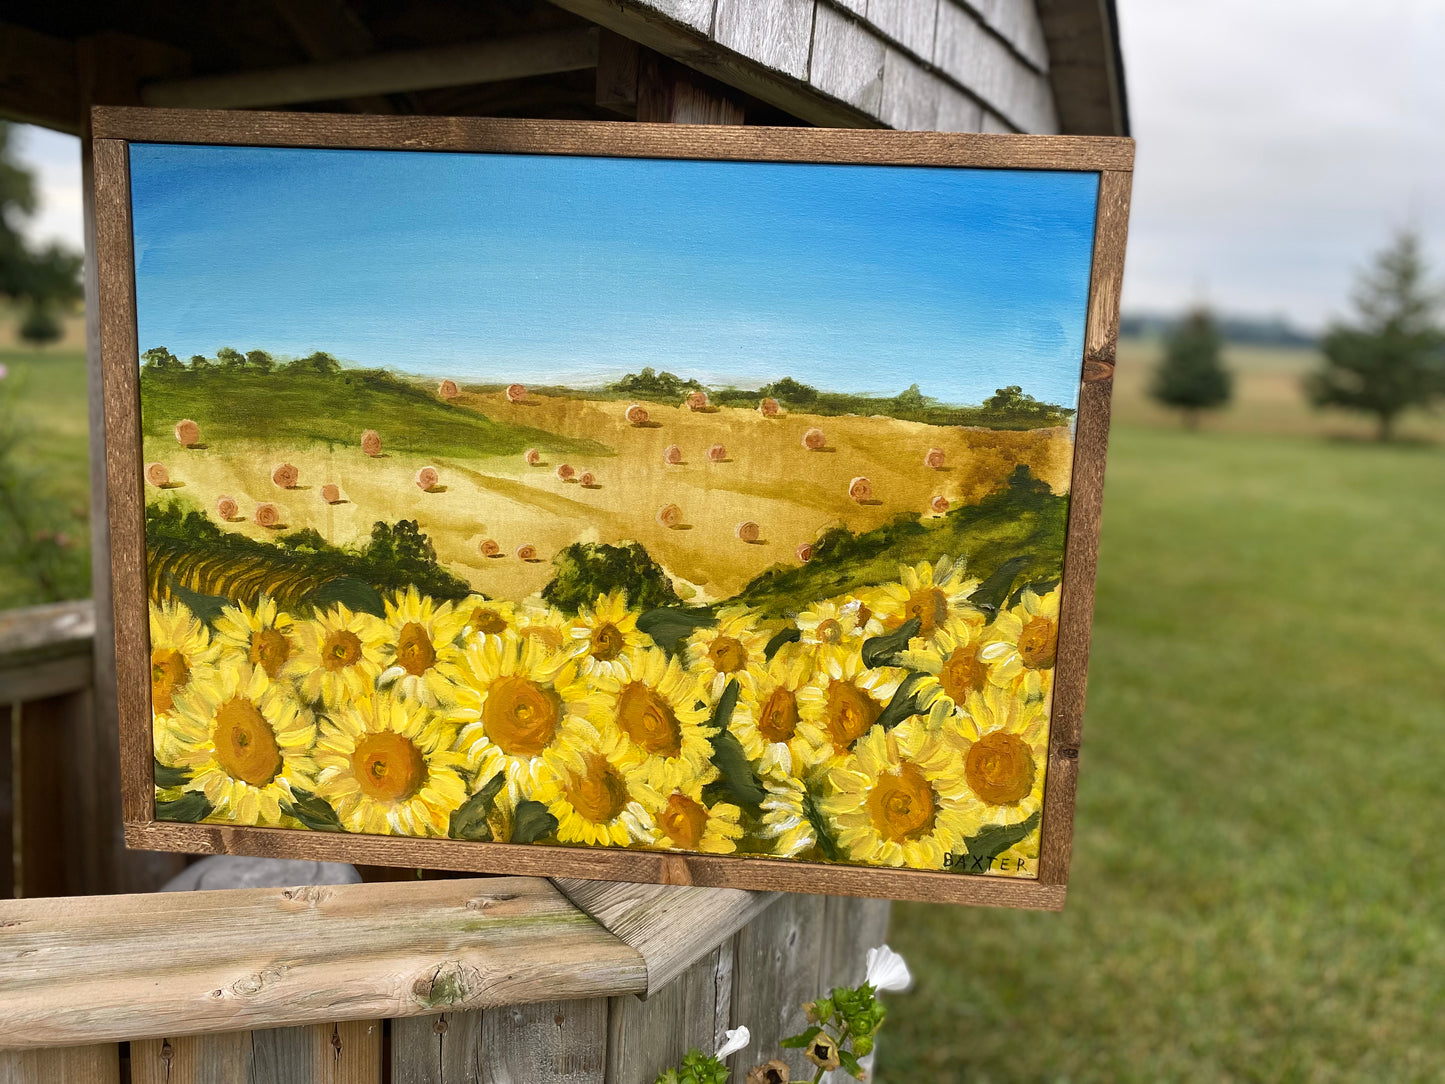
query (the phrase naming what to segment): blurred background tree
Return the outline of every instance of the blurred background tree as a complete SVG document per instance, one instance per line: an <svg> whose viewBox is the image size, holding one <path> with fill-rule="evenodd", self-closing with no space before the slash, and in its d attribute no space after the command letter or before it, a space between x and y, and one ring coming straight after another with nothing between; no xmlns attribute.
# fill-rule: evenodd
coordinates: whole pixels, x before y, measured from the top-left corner
<svg viewBox="0 0 1445 1084"><path fill-rule="evenodd" d="M27 305L27 315L21 326L21 335L29 342L49 342L59 337L59 328L53 312L53 306L74 304L81 299L80 255L54 243L41 247L31 247L21 232L22 223L35 213L37 206L33 174L16 160L13 125L0 120L0 296ZM32 333L24 333L28 325Z"/></svg>
<svg viewBox="0 0 1445 1084"><path fill-rule="evenodd" d="M1362 274L1353 300L1359 317L1354 324L1339 323L1331 327L1320 344L1324 358L1321 368L1306 379L1306 390L1315 407L1337 407L1375 416L1377 440L1390 441L1398 415L1412 407L1428 407L1445 393L1445 334L1435 320L1441 298L1430 288L1417 234L1406 231L1376 257L1374 266Z"/></svg>
<svg viewBox="0 0 1445 1084"><path fill-rule="evenodd" d="M1232 379L1222 362L1221 351L1222 343L1212 312L1202 307L1189 313L1168 336L1164 358L1156 372L1150 391L1154 398L1165 405L1180 410L1186 427L1197 428L1202 411L1222 407L1231 399Z"/></svg>

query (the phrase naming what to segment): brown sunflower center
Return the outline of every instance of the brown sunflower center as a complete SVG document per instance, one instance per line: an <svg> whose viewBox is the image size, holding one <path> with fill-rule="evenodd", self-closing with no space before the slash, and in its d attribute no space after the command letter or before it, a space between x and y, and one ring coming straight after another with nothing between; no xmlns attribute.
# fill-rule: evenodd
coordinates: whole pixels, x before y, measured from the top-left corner
<svg viewBox="0 0 1445 1084"><path fill-rule="evenodd" d="M324 669L333 672L356 664L362 658L362 646L359 637L348 629L332 631L325 639L321 653L321 661Z"/></svg>
<svg viewBox="0 0 1445 1084"><path fill-rule="evenodd" d="M474 630L485 635L500 635L508 628L508 624L504 616L498 611L489 607L478 606L473 610L468 622Z"/></svg>
<svg viewBox="0 0 1445 1084"><path fill-rule="evenodd" d="M849 681L835 679L830 682L827 692L825 714L826 728L835 745L840 751L845 750L870 729L881 713L881 706L866 693Z"/></svg>
<svg viewBox="0 0 1445 1084"><path fill-rule="evenodd" d="M946 621L948 614L948 600L942 591L935 587L924 587L912 592L905 606L904 621L918 618L921 622L919 635L929 636Z"/></svg>
<svg viewBox="0 0 1445 1084"><path fill-rule="evenodd" d="M532 757L540 753L552 742L562 717L562 700L555 690L521 676L506 676L498 679L491 685L482 708L483 729L489 739L510 756Z"/></svg>
<svg viewBox="0 0 1445 1084"><path fill-rule="evenodd" d="M882 774L868 797L869 811L875 828L883 838L898 842L922 837L932 831L937 811L934 793L923 773L910 762L904 762L897 773Z"/></svg>
<svg viewBox="0 0 1445 1084"><path fill-rule="evenodd" d="M270 678L275 680L291 653L290 641L281 632L271 626L253 632L250 645L249 658L250 663L261 665Z"/></svg>
<svg viewBox="0 0 1445 1084"><path fill-rule="evenodd" d="M708 649L708 657L715 669L720 673L734 673L744 668L748 660L748 653L743 644L735 638L727 636L717 636Z"/></svg>
<svg viewBox="0 0 1445 1084"><path fill-rule="evenodd" d="M997 805L1017 804L1032 791L1037 771L1032 752L1026 742L1016 735L995 731L984 736L972 744L965 757L965 778L971 789L986 802Z"/></svg>
<svg viewBox="0 0 1445 1084"><path fill-rule="evenodd" d="M939 676L940 683L945 693L957 703L961 703L972 693L983 689L988 677L988 666L979 660L976 650L971 647L961 647L954 650L945 662Z"/></svg>
<svg viewBox="0 0 1445 1084"><path fill-rule="evenodd" d="M564 789L567 799L579 815L591 822L601 824L610 822L620 815L627 803L627 787L621 773L602 756L594 754L586 758L586 768L582 774L571 774Z"/></svg>
<svg viewBox="0 0 1445 1084"><path fill-rule="evenodd" d="M1047 617L1038 616L1030 619L1024 626L1019 636L1018 645L1020 656L1026 667L1034 669L1045 669L1053 666L1055 662L1057 637L1057 627L1055 621Z"/></svg>
<svg viewBox="0 0 1445 1084"><path fill-rule="evenodd" d="M843 627L837 620L829 618L819 622L816 629L816 638L820 643L836 644L842 641L843 635Z"/></svg>
<svg viewBox="0 0 1445 1084"><path fill-rule="evenodd" d="M211 735L217 763L231 777L257 787L267 786L279 774L283 766L282 756L271 726L253 702L240 697L234 697L220 705L215 714Z"/></svg>
<svg viewBox="0 0 1445 1084"><path fill-rule="evenodd" d="M363 736L357 743L351 758L354 775L362 792L369 797L383 802L396 802L410 798L420 790L427 777L426 761L421 751L409 738L395 732L384 731Z"/></svg>
<svg viewBox="0 0 1445 1084"><path fill-rule="evenodd" d="M617 723L626 735L649 753L666 757L677 757L681 751L681 727L671 705L656 690L641 682L631 682L621 691L617 711Z"/></svg>
<svg viewBox="0 0 1445 1084"><path fill-rule="evenodd" d="M681 794L674 793L659 818L661 826L676 848L694 849L702 838L706 828L708 817L707 809L701 804Z"/></svg>
<svg viewBox="0 0 1445 1084"><path fill-rule="evenodd" d="M418 622L407 622L399 632L396 650L396 661L411 675L420 676L433 666L436 660L436 652L427 630Z"/></svg>
<svg viewBox="0 0 1445 1084"><path fill-rule="evenodd" d="M592 633L590 639L590 656L600 661L609 661L614 659L624 650L625 642L623 634L614 624L608 622L598 626Z"/></svg>
<svg viewBox="0 0 1445 1084"><path fill-rule="evenodd" d="M779 687L773 691L759 713L757 724L758 731L768 742L787 742L793 738L799 721L799 713L795 694L787 688Z"/></svg>
<svg viewBox="0 0 1445 1084"><path fill-rule="evenodd" d="M152 710L156 713L168 712L173 706L173 694L188 683L190 674L189 667L183 655L175 649L158 649L152 652Z"/></svg>

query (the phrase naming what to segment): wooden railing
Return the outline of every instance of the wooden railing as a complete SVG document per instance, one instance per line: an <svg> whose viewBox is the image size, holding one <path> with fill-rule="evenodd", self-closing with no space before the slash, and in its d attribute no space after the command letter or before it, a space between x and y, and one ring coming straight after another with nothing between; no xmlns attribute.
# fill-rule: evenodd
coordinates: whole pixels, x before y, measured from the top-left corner
<svg viewBox="0 0 1445 1084"><path fill-rule="evenodd" d="M862 981L864 950L885 938L889 904L870 900L524 877L485 877L213 892L73 895L114 871L119 811L108 808L100 776L113 769L114 754L92 712L89 605L77 603L0 614L0 705L7 705L11 757L0 780L0 811L16 844L5 887L28 898L0 902L0 1084L310 1084L647 1084L691 1047L714 1050L728 1027L748 1025L754 1046L732 1059L735 1081L754 1064L778 1054L778 1039L805 1026L801 1003L836 984ZM812 1067L791 1051L795 1079L811 1079Z"/></svg>

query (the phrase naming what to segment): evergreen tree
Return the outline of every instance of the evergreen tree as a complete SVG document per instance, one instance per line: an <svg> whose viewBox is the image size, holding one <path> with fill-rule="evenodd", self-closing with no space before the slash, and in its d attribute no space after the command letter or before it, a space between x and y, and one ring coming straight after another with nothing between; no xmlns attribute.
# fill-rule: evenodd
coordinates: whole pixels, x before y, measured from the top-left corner
<svg viewBox="0 0 1445 1084"><path fill-rule="evenodd" d="M41 348L60 339L63 333L63 328L49 303L32 303L18 329L18 334L23 341L36 347Z"/></svg>
<svg viewBox="0 0 1445 1084"><path fill-rule="evenodd" d="M1201 410L1220 408L1232 395L1232 380L1221 359L1221 340L1212 315L1207 309L1200 308L1188 314L1167 338L1164 359L1156 371L1151 390L1153 397L1164 405L1181 410L1185 426L1197 429Z"/></svg>
<svg viewBox="0 0 1445 1084"><path fill-rule="evenodd" d="M1435 320L1439 299L1427 287L1427 276L1417 237L1407 231L1377 257L1374 267L1362 275L1354 297L1358 322L1333 326L1323 340L1324 365L1307 379L1306 390L1316 407L1337 407L1374 415L1378 440L1390 440L1397 417L1409 407L1425 407L1445 392L1445 335Z"/></svg>

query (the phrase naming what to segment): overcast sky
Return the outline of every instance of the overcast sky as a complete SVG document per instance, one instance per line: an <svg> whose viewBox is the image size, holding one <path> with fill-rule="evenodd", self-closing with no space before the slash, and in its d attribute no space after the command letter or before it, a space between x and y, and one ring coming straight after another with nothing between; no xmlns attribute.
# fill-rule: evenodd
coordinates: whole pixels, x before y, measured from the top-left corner
<svg viewBox="0 0 1445 1084"><path fill-rule="evenodd" d="M1344 309L1353 274L1399 227L1420 229L1437 274L1445 273L1445 0L1118 0L1133 127L1139 146L1124 306L1130 311L1169 310L1201 299L1229 312L1285 316L1313 328ZM75 139L31 129L22 142L23 154L40 170L45 205L34 232L80 245L79 155Z"/></svg>

